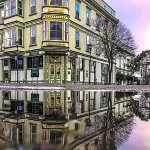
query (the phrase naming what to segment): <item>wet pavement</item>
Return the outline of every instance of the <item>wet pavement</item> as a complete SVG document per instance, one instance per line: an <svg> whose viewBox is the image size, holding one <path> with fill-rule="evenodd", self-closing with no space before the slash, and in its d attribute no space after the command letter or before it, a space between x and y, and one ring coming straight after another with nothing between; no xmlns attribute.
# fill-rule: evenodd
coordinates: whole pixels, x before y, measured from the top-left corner
<svg viewBox="0 0 150 150"><path fill-rule="evenodd" d="M128 92L88 91L54 91L17 91L13 90L11 91L0 91L0 134L0 149L32 150L134 150L132 149L141 150L149 150L150 146L149 142L150 136L149 132L150 130L150 92Z"/></svg>

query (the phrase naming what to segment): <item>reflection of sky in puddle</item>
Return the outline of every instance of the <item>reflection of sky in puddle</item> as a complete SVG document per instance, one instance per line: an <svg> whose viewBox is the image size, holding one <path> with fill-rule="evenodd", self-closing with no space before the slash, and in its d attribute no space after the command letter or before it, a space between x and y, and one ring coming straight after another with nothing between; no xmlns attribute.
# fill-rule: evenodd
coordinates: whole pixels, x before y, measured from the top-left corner
<svg viewBox="0 0 150 150"><path fill-rule="evenodd" d="M150 121L146 122L142 121L138 118L135 118L134 123L135 121L135 125L136 124L134 129L132 130L132 134L130 135L129 140L125 143L123 143L125 144L118 149L119 150L149 150L150 148Z"/></svg>

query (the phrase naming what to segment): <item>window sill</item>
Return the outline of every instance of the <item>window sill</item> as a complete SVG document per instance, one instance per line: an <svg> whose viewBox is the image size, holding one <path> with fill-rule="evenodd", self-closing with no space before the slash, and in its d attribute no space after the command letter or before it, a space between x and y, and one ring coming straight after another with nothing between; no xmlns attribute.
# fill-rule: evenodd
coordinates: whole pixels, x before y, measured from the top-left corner
<svg viewBox="0 0 150 150"><path fill-rule="evenodd" d="M90 28L91 26L91 25L87 23L85 24L88 25Z"/></svg>
<svg viewBox="0 0 150 150"><path fill-rule="evenodd" d="M17 69L10 69L10 71L17 71ZM24 71L24 69L18 69L18 71Z"/></svg>
<svg viewBox="0 0 150 150"><path fill-rule="evenodd" d="M74 18L76 19L80 21L81 21L81 19L76 17Z"/></svg>
<svg viewBox="0 0 150 150"><path fill-rule="evenodd" d="M38 14L36 12L31 14L28 16L32 16Z"/></svg>
<svg viewBox="0 0 150 150"><path fill-rule="evenodd" d="M81 50L81 48L79 47L74 47L77 49Z"/></svg>
<svg viewBox="0 0 150 150"><path fill-rule="evenodd" d="M9 17L4 17L4 20L7 19L14 17L20 16L18 17L24 18L24 16L23 15L15 14L16 15L8 16Z"/></svg>
<svg viewBox="0 0 150 150"><path fill-rule="evenodd" d="M16 45L12 45L14 46L8 46L4 47L4 49L13 48L13 47L17 47ZM24 46L19 45L18 47L19 47L24 48Z"/></svg>
<svg viewBox="0 0 150 150"><path fill-rule="evenodd" d="M33 47L38 45L37 44L30 44L29 47Z"/></svg>
<svg viewBox="0 0 150 150"><path fill-rule="evenodd" d="M27 70L31 70L36 68L27 68ZM38 67L38 69L43 69L43 67ZM30 57L30 56L29 55L29 57ZM31 57L32 57L32 56L31 55Z"/></svg>

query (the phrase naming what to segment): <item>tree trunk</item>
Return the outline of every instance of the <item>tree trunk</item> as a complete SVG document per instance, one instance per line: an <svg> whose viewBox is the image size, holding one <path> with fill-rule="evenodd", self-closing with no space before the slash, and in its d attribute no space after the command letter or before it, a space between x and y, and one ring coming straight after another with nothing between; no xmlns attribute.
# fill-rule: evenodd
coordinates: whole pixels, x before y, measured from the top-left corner
<svg viewBox="0 0 150 150"><path fill-rule="evenodd" d="M110 60L112 61L108 61L110 62L109 67L109 81L108 82L110 86L111 84L112 78L113 66L113 60Z"/></svg>

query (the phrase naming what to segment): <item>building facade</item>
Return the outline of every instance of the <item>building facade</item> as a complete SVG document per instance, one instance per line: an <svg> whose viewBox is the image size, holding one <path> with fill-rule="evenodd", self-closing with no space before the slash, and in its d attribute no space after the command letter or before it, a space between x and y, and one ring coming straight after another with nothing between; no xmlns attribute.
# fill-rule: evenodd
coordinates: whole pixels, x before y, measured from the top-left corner
<svg viewBox="0 0 150 150"><path fill-rule="evenodd" d="M0 2L0 40L0 82L12 82L45 83L66 83L79 84L77 83L85 84L89 83L94 84L104 84L108 82L107 73L108 62L103 53L101 54L100 48L95 50L89 48L90 41L91 37L99 38L95 33L91 24L91 20L99 20L102 18L114 23L118 23L116 17L116 13L108 4L101 0L4 0ZM51 120L55 121L56 119L52 117L57 114L57 115L65 117L62 120L79 118L85 116L84 121L88 118L89 113L94 114L101 112L102 108L107 108L107 101L108 93L99 91L95 92L83 91L24 91L0 91L0 102L1 114L10 114L15 112L19 105L20 111L26 119L40 117L47 121ZM113 68L112 82L115 83L116 74L116 70L118 59ZM8 121L12 123L17 123L13 119ZM114 99L114 93L111 94L112 98ZM122 59L120 59L121 63L124 64ZM123 64L119 67L122 68ZM64 125L67 122L63 122Z"/></svg>
<svg viewBox="0 0 150 150"><path fill-rule="evenodd" d="M88 82L95 83L107 83L107 67L108 63L107 60L101 52L100 48L91 51L91 58L89 47L91 37L98 38L94 31L90 20L99 20L103 18L113 23L119 23L115 16L116 16L116 12L107 4L103 1L76 0L70 1L66 0L54 1L56 0L39 1L33 0L23 1L11 0L9 1L3 1L0 3L1 19L0 24L1 48L0 57L1 55L0 68L2 73L0 76L0 81L11 82L15 82L19 79L19 82L35 82L58 83L74 83L78 82L84 83ZM115 73L116 67L115 65L113 71L114 73L112 82L115 83ZM17 74L17 67L19 72ZM91 59L91 66L90 63L90 57ZM17 60L18 60L18 67L17 66ZM125 66L121 66L122 69ZM18 41L17 46L16 41ZM121 60L123 62L122 57Z"/></svg>

